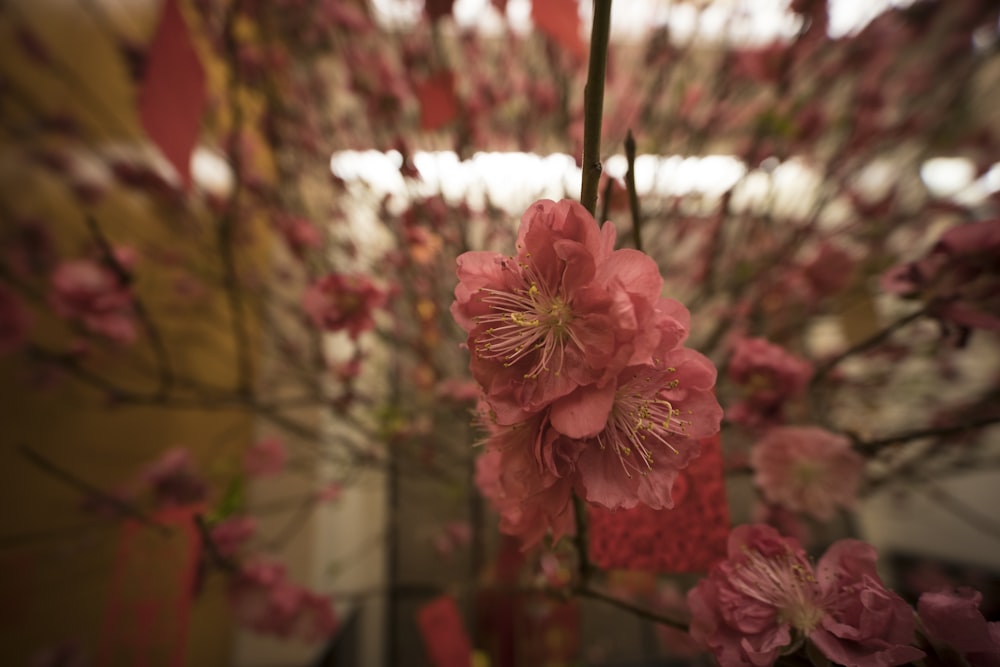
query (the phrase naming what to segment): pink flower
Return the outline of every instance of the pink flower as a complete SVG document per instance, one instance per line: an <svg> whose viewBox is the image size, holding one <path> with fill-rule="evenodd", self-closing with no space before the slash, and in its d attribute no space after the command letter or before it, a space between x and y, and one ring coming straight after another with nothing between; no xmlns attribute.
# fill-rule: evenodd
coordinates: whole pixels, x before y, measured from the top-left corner
<svg viewBox="0 0 1000 667"><path fill-rule="evenodd" d="M73 260L59 265L52 274L50 299L54 312L62 318L80 321L87 330L121 344L133 343L137 336L131 291L112 270L92 260Z"/></svg>
<svg viewBox="0 0 1000 667"><path fill-rule="evenodd" d="M161 457L147 466L140 472L139 480L149 486L153 494L154 504L160 507L181 506L202 502L207 496L208 487L203 478L196 472L190 450L180 447L176 447L166 451Z"/></svg>
<svg viewBox="0 0 1000 667"><path fill-rule="evenodd" d="M18 349L24 344L31 321L29 314L18 296L7 288L0 286L0 356L8 354Z"/></svg>
<svg viewBox="0 0 1000 667"><path fill-rule="evenodd" d="M766 500L790 510L807 514L821 521L832 520L837 507L852 508L854 503L864 466L864 458L852 449L850 441L845 437L814 427L778 427L769 431L751 450L750 462L755 471L755 482Z"/></svg>
<svg viewBox="0 0 1000 667"><path fill-rule="evenodd" d="M853 277L856 261L847 251L829 242L823 242L809 261L801 267L813 298L820 299L838 293L849 285Z"/></svg>
<svg viewBox="0 0 1000 667"><path fill-rule="evenodd" d="M458 257L458 283L451 311L456 321L468 332L472 375L484 389L501 423L514 423L583 385L605 385L627 365L648 362L661 337L671 336L677 343L687 335L688 311L674 301L659 299L663 281L653 260L634 250L613 250L616 230L609 223L600 229L582 205L566 200L555 202L544 200L534 203L523 216L518 234L518 254L512 258L489 252L469 252Z"/></svg>
<svg viewBox="0 0 1000 667"><path fill-rule="evenodd" d="M810 363L761 338L742 338L735 344L728 370L728 376L735 383L743 387L745 392L745 399L735 407L729 417L750 423L781 421L783 405L787 400L800 396L807 386L813 371Z"/></svg>
<svg viewBox="0 0 1000 667"><path fill-rule="evenodd" d="M829 659L846 667L883 667L902 664L921 658L924 652L910 646L915 625L912 611L904 601L884 587L875 570L875 552L870 546L855 540L839 540L828 550L814 570L797 540L781 537L773 528L761 525L741 525L730 534L727 560L714 567L687 595L692 615L691 636L711 650L722 667L772 665L780 655L797 652L808 640Z"/></svg>
<svg viewBox="0 0 1000 667"><path fill-rule="evenodd" d="M936 317L956 324L964 328L980 328L1000 332L1000 219L957 226L945 232L925 257L917 261L897 266L883 274L881 284L885 291L907 297L920 297Z"/></svg>
<svg viewBox="0 0 1000 667"><path fill-rule="evenodd" d="M586 500L610 509L631 508L641 503L653 509L673 508L672 487L679 471L700 453L699 440L718 433L723 411L714 396L715 368L703 354L678 346L673 350L661 349L654 364L627 367L608 390L583 388L552 407L552 427L568 436L587 439L576 463L576 483Z"/></svg>
<svg viewBox="0 0 1000 667"><path fill-rule="evenodd" d="M347 331L354 340L362 333L374 328L373 311L385 305L387 298L386 292L378 287L364 274L348 274L332 273L315 282L306 289L303 298L303 308L316 327L326 331Z"/></svg>
<svg viewBox="0 0 1000 667"><path fill-rule="evenodd" d="M305 219L286 215L280 217L277 221L277 227L283 236L291 251L299 258L303 257L308 250L322 247L323 239L322 232L313 223Z"/></svg>
<svg viewBox="0 0 1000 667"><path fill-rule="evenodd" d="M260 559L245 563L230 585L230 599L237 621L258 633L310 642L314 642L327 638L336 630L337 622L330 599L307 590L289 581L284 567L281 563Z"/></svg>
<svg viewBox="0 0 1000 667"><path fill-rule="evenodd" d="M287 460L287 451L284 442L278 438L270 437L256 442L247 449L244 459L244 469L250 476L261 477L274 476L282 471Z"/></svg>
<svg viewBox="0 0 1000 667"><path fill-rule="evenodd" d="M236 556L242 547L256 532L257 522L253 517L243 516L233 516L211 527L211 538L219 555L226 559Z"/></svg>
<svg viewBox="0 0 1000 667"><path fill-rule="evenodd" d="M962 655L972 665L979 667L1000 667L1000 622L987 622L979 608L982 598L981 592L970 589L961 589L956 592L929 592L921 595L917 607L919 615L927 634L931 639L948 644Z"/></svg>

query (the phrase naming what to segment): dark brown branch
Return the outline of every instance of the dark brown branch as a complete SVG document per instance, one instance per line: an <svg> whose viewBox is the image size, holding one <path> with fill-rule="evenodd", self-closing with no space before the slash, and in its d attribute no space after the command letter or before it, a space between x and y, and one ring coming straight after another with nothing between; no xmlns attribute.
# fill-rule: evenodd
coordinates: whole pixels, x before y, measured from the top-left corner
<svg viewBox="0 0 1000 667"><path fill-rule="evenodd" d="M889 338L895 332L926 314L925 309L920 309L896 321L867 338L857 343L825 363L818 368L811 381L812 386L816 386L838 365L847 358L868 350L880 344Z"/></svg>
<svg viewBox="0 0 1000 667"><path fill-rule="evenodd" d="M634 245L636 249L642 252L643 248L641 233L641 211L635 183L635 172L636 144L632 132L628 130L624 144L628 166L625 178L629 201L632 224Z"/></svg>
<svg viewBox="0 0 1000 667"><path fill-rule="evenodd" d="M631 613L641 618L684 631L688 631L688 626L685 622L672 618L650 609L610 595L584 585L574 589L573 593L583 597L600 601Z"/></svg>
<svg viewBox="0 0 1000 667"><path fill-rule="evenodd" d="M588 74L584 95L584 131L582 167L581 203L593 216L596 212L596 205L599 183L602 170L600 151L605 81L610 25L611 0L593 0L594 17L592 26Z"/></svg>
<svg viewBox="0 0 1000 667"><path fill-rule="evenodd" d="M149 517L133 505L102 490L95 485L81 478L57 464L38 452L25 445L19 445L18 450L23 457L40 470L81 492L88 497L96 499L112 507L123 515L133 519L155 530L162 535L169 536L173 533L169 527Z"/></svg>
<svg viewBox="0 0 1000 667"><path fill-rule="evenodd" d="M983 427L993 424L1000 423L1000 416L993 415L971 420L965 423L948 426L917 429L882 438L870 440L861 440L855 437L855 447L860 451L871 454L876 452L884 447L927 438L948 436Z"/></svg>

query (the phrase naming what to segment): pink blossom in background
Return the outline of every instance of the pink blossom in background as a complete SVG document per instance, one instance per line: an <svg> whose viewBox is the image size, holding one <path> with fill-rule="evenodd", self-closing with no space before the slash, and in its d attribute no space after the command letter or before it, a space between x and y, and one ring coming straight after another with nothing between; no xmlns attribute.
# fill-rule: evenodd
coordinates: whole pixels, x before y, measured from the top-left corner
<svg viewBox="0 0 1000 667"><path fill-rule="evenodd" d="M732 420L753 425L783 420L783 407L786 401L801 396L804 392L812 376L813 368L809 362L790 353L781 347L761 338L741 338L734 346L728 369L729 379L744 389L744 398L733 406L727 414Z"/></svg>
<svg viewBox="0 0 1000 667"><path fill-rule="evenodd" d="M344 490L342 485L337 482L331 482L322 488L317 495L318 500L322 502L337 502L342 498Z"/></svg>
<svg viewBox="0 0 1000 667"><path fill-rule="evenodd" d="M307 590L289 581L284 566L279 562L256 559L244 564L230 583L229 597L237 622L258 633L308 642L316 642L330 637L337 627L337 619L330 599Z"/></svg>
<svg viewBox="0 0 1000 667"><path fill-rule="evenodd" d="M806 514L822 521L832 520L838 507L849 509L853 507L864 466L864 458L853 450L849 439L816 427L779 427L769 430L751 449L750 462L755 472L754 481L767 501L792 511Z"/></svg>
<svg viewBox="0 0 1000 667"><path fill-rule="evenodd" d="M289 248L296 256L301 258L310 250L322 247L323 237L321 230L309 220L292 216L285 215L278 218L276 225L277 229L283 236Z"/></svg>
<svg viewBox="0 0 1000 667"><path fill-rule="evenodd" d="M808 640L831 661L846 667L885 667L904 664L923 657L923 652L910 645L914 640L915 620L911 608L898 596L885 588L875 570L875 549L857 540L840 540L831 546L814 569L797 540L782 537L771 527L757 524L738 526L731 532L727 560L714 567L687 595L692 617L690 635L713 652L721 667L763 666L773 664L781 654L797 650Z"/></svg>
<svg viewBox="0 0 1000 667"><path fill-rule="evenodd" d="M18 349L25 343L28 331L31 325L31 318L20 298L12 291L0 285L0 356L12 353Z"/></svg>
<svg viewBox="0 0 1000 667"><path fill-rule="evenodd" d="M810 289L812 299L820 299L835 294L846 288L852 281L857 262L846 250L826 240L821 244L815 253L802 267L803 274Z"/></svg>
<svg viewBox="0 0 1000 667"><path fill-rule="evenodd" d="M927 635L933 640L947 644L957 651L975 667L1000 667L1000 622L987 622L979 608L983 594L971 589L961 589L957 591L928 592L921 595L917 605L919 616Z"/></svg>
<svg viewBox="0 0 1000 667"><path fill-rule="evenodd" d="M208 495L208 485L195 468L191 453L187 448L176 447L168 450L152 463L148 465L140 472L139 480L150 488L153 496L154 504L159 507L182 506L202 502Z"/></svg>
<svg viewBox="0 0 1000 667"><path fill-rule="evenodd" d="M362 333L374 328L373 311L384 306L387 301L387 293L376 285L364 274L350 274L332 273L311 284L306 290L303 297L303 307L306 313L315 326L325 331L346 331L354 340Z"/></svg>
<svg viewBox="0 0 1000 667"><path fill-rule="evenodd" d="M980 328L1000 332L1000 219L959 225L945 232L924 258L894 267L882 275L881 284L884 291L906 297L921 298L934 316L965 328Z"/></svg>
<svg viewBox="0 0 1000 667"><path fill-rule="evenodd" d="M231 558L237 555L241 549L256 533L257 521L253 517L245 516L232 516L212 526L210 535L218 554L224 558Z"/></svg>
<svg viewBox="0 0 1000 667"><path fill-rule="evenodd" d="M130 289L121 283L118 276L110 269L92 260L71 260L58 265L51 276L50 302L55 313L64 319L78 321L91 333L105 337L117 343L126 344L134 342L137 337L133 299Z"/></svg>
<svg viewBox="0 0 1000 667"><path fill-rule="evenodd" d="M276 475L284 469L288 456L285 442L275 437L268 437L257 441L246 450L244 458L244 469L247 474L256 477L267 477Z"/></svg>

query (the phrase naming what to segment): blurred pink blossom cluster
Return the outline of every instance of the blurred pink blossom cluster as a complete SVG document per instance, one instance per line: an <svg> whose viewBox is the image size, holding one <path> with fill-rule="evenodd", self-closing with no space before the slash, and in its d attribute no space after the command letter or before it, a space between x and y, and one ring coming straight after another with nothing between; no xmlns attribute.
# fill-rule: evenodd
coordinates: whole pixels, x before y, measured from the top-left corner
<svg viewBox="0 0 1000 667"><path fill-rule="evenodd" d="M379 287L365 274L354 274L332 273L319 279L306 288L302 303L303 308L312 323L319 329L330 332L345 331L355 340L362 332L370 330L374 327L373 311L385 305L387 301L387 293Z"/></svg>
<svg viewBox="0 0 1000 667"><path fill-rule="evenodd" d="M902 296L922 299L931 314L966 331L977 328L1000 332L1000 219L961 225L947 230L937 241L926 256L918 260L897 266L883 274L881 284L886 291Z"/></svg>
<svg viewBox="0 0 1000 667"><path fill-rule="evenodd" d="M735 402L727 411L727 417L734 422L754 427L784 422L784 407L786 402L803 394L813 373L812 365L807 361L762 338L742 338L735 343L728 369L728 377L744 391L742 399Z"/></svg>
<svg viewBox="0 0 1000 667"><path fill-rule="evenodd" d="M232 579L230 597L238 622L259 633L308 642L316 642L330 637L337 628L338 622L330 599L305 589L289 581L282 563L264 560L256 560L242 565L240 572Z"/></svg>
<svg viewBox="0 0 1000 667"><path fill-rule="evenodd" d="M115 270L106 265L90 259L67 260L57 266L51 277L50 303L56 315L67 320L79 322L89 332L120 344L129 344L135 341L137 334L132 292ZM134 262L134 254L128 249L119 249L115 252L117 264L124 270L129 270Z"/></svg>
<svg viewBox="0 0 1000 667"><path fill-rule="evenodd" d="M480 464L478 478L502 513L502 529L519 536L529 546L551 529L557 538L572 527L572 493L611 510L641 504L658 509L672 506L671 488L678 472L700 453L698 439L717 433L723 412L713 394L717 371L708 359L683 345L689 326L689 313L681 303L661 296L663 282L656 264L647 255L632 249L615 250L616 231L612 223L599 227L586 209L576 202L543 200L532 204L521 219L515 257L485 251L467 252L458 258L458 281L451 313L468 334L471 373L483 391L481 410L490 433L485 461Z"/></svg>

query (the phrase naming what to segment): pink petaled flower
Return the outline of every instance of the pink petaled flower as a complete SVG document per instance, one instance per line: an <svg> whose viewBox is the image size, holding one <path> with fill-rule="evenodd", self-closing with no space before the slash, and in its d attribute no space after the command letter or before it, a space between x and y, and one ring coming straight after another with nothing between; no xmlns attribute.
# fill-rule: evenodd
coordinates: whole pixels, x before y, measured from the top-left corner
<svg viewBox="0 0 1000 667"><path fill-rule="evenodd" d="M364 274L350 274L332 273L315 282L306 289L303 298L303 308L315 326L326 331L347 331L354 340L362 333L374 328L373 311L385 305L387 298L386 292L377 286Z"/></svg>
<svg viewBox="0 0 1000 667"><path fill-rule="evenodd" d="M852 508L854 503L864 466L864 458L853 450L847 438L816 427L779 427L770 430L751 450L750 462L755 471L754 481L768 501L793 511L807 514L821 521L832 520L837 507Z"/></svg>
<svg viewBox="0 0 1000 667"><path fill-rule="evenodd" d="M849 285L853 277L856 261L847 251L829 242L823 242L809 261L802 266L802 270L813 297L819 299L837 293Z"/></svg>
<svg viewBox="0 0 1000 667"><path fill-rule="evenodd" d="M699 440L718 433L723 412L713 393L716 371L710 360L686 347L659 350L656 363L626 368L609 389L582 388L552 407L552 424L556 430L570 437L587 439L576 463L576 486L587 500L610 509L631 508L641 503L653 509L673 508L672 487L679 471L700 453Z"/></svg>
<svg viewBox="0 0 1000 667"><path fill-rule="evenodd" d="M55 313L62 318L80 321L87 330L121 344L133 343L137 336L131 291L112 270L94 261L88 260L73 260L60 264L52 274L50 300Z"/></svg>
<svg viewBox="0 0 1000 667"><path fill-rule="evenodd" d="M144 468L140 473L139 479L151 488L155 505L162 507L180 506L198 503L207 497L208 487L203 478L196 472L190 451L181 447L176 447L166 451L161 457Z"/></svg>
<svg viewBox="0 0 1000 667"><path fill-rule="evenodd" d="M514 423L583 385L606 385L627 365L648 362L661 337L670 336L679 342L687 334L688 312L673 300L661 300L662 279L653 260L636 250L614 250L615 230L611 223L599 228L588 212L576 202L543 200L533 204L523 216L518 234L517 255L509 258L493 252L469 252L458 257L458 283L451 311L456 321L468 332L472 375L484 389L500 423Z"/></svg>
<svg viewBox="0 0 1000 667"><path fill-rule="evenodd" d="M940 319L952 322L964 328L980 328L1000 332L1000 219L957 226L945 232L925 257L917 261L895 267L882 275L881 285L885 291L907 297L919 297L927 304L930 311Z"/></svg>
<svg viewBox="0 0 1000 667"><path fill-rule="evenodd" d="M931 592L921 595L917 607L919 615L927 634L931 639L946 643L961 654L974 667L1000 667L1000 622L987 622L979 608L983 594L971 589L961 589L956 592Z"/></svg>
<svg viewBox="0 0 1000 667"><path fill-rule="evenodd" d="M321 248L323 241L322 231L308 220L292 216L281 216L277 222L277 226L289 247L296 256L301 258L309 249Z"/></svg>
<svg viewBox="0 0 1000 667"><path fill-rule="evenodd" d="M249 447L244 455L244 469L250 476L261 477L274 476L282 471L287 460L287 450L283 441L274 437L268 437L260 440Z"/></svg>
<svg viewBox="0 0 1000 667"><path fill-rule="evenodd" d="M256 559L243 565L232 581L230 587L230 599L237 621L258 633L310 642L315 642L330 636L337 626L337 622L330 599L314 593L294 584L288 580L284 566L278 562Z"/></svg>
<svg viewBox="0 0 1000 667"><path fill-rule="evenodd" d="M782 406L787 400L802 395L814 371L810 363L761 338L742 338L735 344L728 370L730 380L744 388L745 397L733 414L743 415L748 422L758 422L781 421Z"/></svg>
<svg viewBox="0 0 1000 667"><path fill-rule="evenodd" d="M773 664L782 655L797 652L807 640L832 661L846 667L884 667L903 664L923 657L923 652L911 646L915 625L913 612L901 598L885 588L875 569L876 556L873 547L855 540L841 540L833 544L814 569L797 540L780 536L773 528L761 525L739 525L730 535L727 560L714 567L687 595L692 615L691 636L714 652L721 667L760 667Z"/></svg>
<svg viewBox="0 0 1000 667"><path fill-rule="evenodd" d="M4 287L0 286L0 356L8 354L16 350L24 344L31 321L29 314L18 296Z"/></svg>
<svg viewBox="0 0 1000 667"><path fill-rule="evenodd" d="M256 532L257 522L253 517L245 516L233 516L213 526L211 530L211 538L219 555L225 558L230 558L236 556L242 547Z"/></svg>

